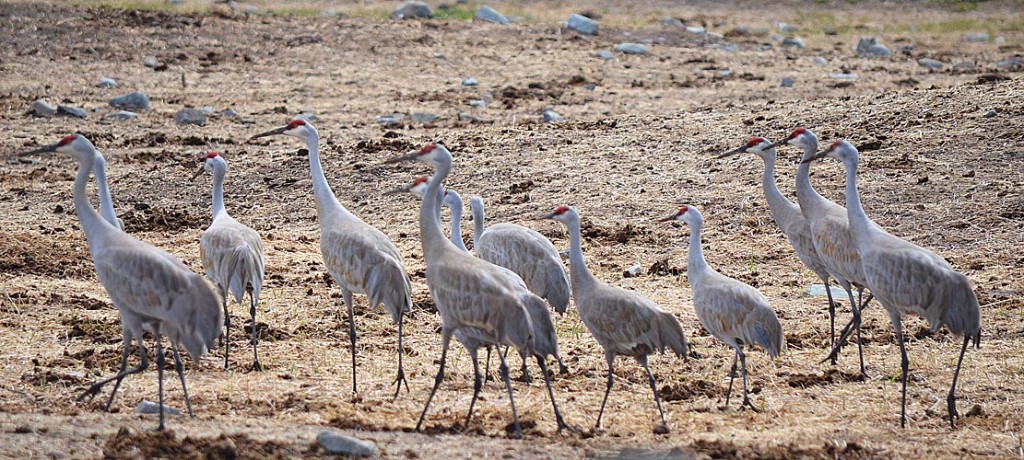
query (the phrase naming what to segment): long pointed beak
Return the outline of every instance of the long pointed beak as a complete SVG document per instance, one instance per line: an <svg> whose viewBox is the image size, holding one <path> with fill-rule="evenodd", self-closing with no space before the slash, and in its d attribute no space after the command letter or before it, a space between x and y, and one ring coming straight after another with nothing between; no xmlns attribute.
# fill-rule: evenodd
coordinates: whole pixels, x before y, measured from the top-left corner
<svg viewBox="0 0 1024 460"><path fill-rule="evenodd" d="M826 157L830 151L831 150L827 150L820 152L809 158L805 160L801 161L801 164L808 163Z"/></svg>
<svg viewBox="0 0 1024 460"><path fill-rule="evenodd" d="M676 220L676 214L672 214L672 215L659 219L658 218L658 222L662 223Z"/></svg>
<svg viewBox="0 0 1024 460"><path fill-rule="evenodd" d="M419 151L411 151L404 155L397 156L389 158L383 162L387 164L396 163L414 160L419 156Z"/></svg>
<svg viewBox="0 0 1024 460"><path fill-rule="evenodd" d="M280 127L266 132L255 135L250 138L250 140L254 140L259 138L283 134L286 129L287 131L287 126L283 126L285 127Z"/></svg>
<svg viewBox="0 0 1024 460"><path fill-rule="evenodd" d="M555 214L553 213L547 213L549 214L545 214L533 217L531 220L537 221L544 220L549 220L554 218Z"/></svg>
<svg viewBox="0 0 1024 460"><path fill-rule="evenodd" d="M401 186L403 187L399 187L383 192L383 195L391 195L396 194L407 193L411 190L411 186Z"/></svg>
<svg viewBox="0 0 1024 460"><path fill-rule="evenodd" d="M49 145L25 152L19 154L19 156L25 156L37 154L42 153L51 153L56 152L56 150L59 145L57 142L53 144Z"/></svg>
<svg viewBox="0 0 1024 460"><path fill-rule="evenodd" d="M200 166L198 170L194 173L190 180L193 181L201 175L204 171L204 166Z"/></svg>
<svg viewBox="0 0 1024 460"><path fill-rule="evenodd" d="M776 148L783 145L787 145L789 140L790 139L783 139L773 143L766 148Z"/></svg>
<svg viewBox="0 0 1024 460"><path fill-rule="evenodd" d="M717 158L720 159L746 152L747 146L743 146L736 149L718 155Z"/></svg>

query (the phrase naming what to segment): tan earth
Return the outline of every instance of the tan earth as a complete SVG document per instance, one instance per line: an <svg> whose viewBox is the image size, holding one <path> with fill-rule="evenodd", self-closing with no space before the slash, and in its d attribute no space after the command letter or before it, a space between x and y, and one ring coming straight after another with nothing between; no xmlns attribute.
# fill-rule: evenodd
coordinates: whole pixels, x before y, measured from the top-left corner
<svg viewBox="0 0 1024 460"><path fill-rule="evenodd" d="M1020 256L1024 221L1024 83L1019 68L996 66L1024 50L1024 17L1016 1L837 2L635 2L623 0L495 3L520 21L506 27L469 20L477 3L436 10L445 17L419 21L387 19L395 3L242 3L233 18L226 5L112 2L109 6L0 2L0 154L0 458L280 458L329 456L314 440L326 428L375 441L383 458L798 458L1020 458L1024 425L1024 257ZM543 381L513 384L526 439L508 439L511 416L503 384L487 382L470 427L461 427L472 389L472 367L465 350L453 346L448 375L427 418L425 434L412 433L437 369L440 322L426 287L414 199L380 194L429 171L420 165L385 166L384 159L441 138L456 155L451 187L487 199L490 222L516 222L538 229L563 248L568 242L558 223L530 220L564 202L577 206L585 221L584 249L591 269L604 281L644 293L677 316L701 358L652 357L671 433L656 436L657 412L641 368L620 357L602 431L592 430L605 384L604 355L573 309L556 323L569 374L552 377L565 416L581 433L557 433ZM156 416L135 413L140 401L157 399L156 367L126 380L109 414L101 410L107 392L89 403L75 400L92 381L117 371L120 353L119 318L97 278L70 198L75 165L68 156L17 156L73 132L86 134L107 156L114 201L128 233L176 255L199 273L198 237L210 220L210 179L189 180L199 155L216 148L230 163L225 199L230 214L259 231L267 245L267 281L258 321L265 372L249 372L248 309L232 305L232 369L222 370L223 346L185 366L196 417L170 416L167 432L155 433ZM817 277L801 265L769 215L760 184L762 161L749 155L722 161L714 157L758 134L777 140L799 125L810 127L826 142L845 136L861 147L860 190L869 215L890 232L941 254L974 282L982 311L982 348L968 350L957 394L962 418L950 429L944 404L961 339L913 317L905 320L911 364L906 429L899 428L899 353L888 318L876 304L865 311L864 340L869 379L859 379L853 349L846 349L837 367L822 363L829 341L826 299L808 294ZM406 367L412 390L391 402L396 330L385 313L356 296L360 395L351 394L347 322L336 317L343 303L322 265L307 161L295 139L246 140L303 112L315 113L328 178L343 204L396 241L413 280L416 317L406 324ZM700 206L706 219L704 245L711 266L760 289L771 301L784 327L788 351L775 361L754 350L748 360L756 412L723 407L732 353L698 325L685 275L687 228L655 222L684 203ZM138 90L147 93L154 107L132 122L111 120L107 99ZM826 196L842 203L842 165L825 159L814 166L813 184ZM88 118L36 118L25 113L36 99L87 108ZM580 36L559 24L574 11L602 15L600 35ZM792 195L797 150L781 148L777 177L784 193ZM602 60L593 54L622 42L648 42L650 54ZM860 36L873 36L894 51L890 58L860 58L852 51ZM177 126L173 114L185 107L214 107L205 126ZM798 27L807 49L784 47L771 37L780 21ZM167 404L183 409L183 394L168 359ZM663 16L706 27L712 35L690 34ZM440 117L427 125L409 120L409 112L433 112ZM540 121L547 105L566 118L561 124ZM383 126L378 116L405 113L397 126ZM142 65L150 54L167 67L159 72ZM964 41L969 32L989 32L986 43ZM939 71L921 67L919 57L943 61ZM99 88L100 77L116 78L116 89ZM641 266L640 277L622 278L626 267ZM857 73L857 80L834 80L833 73ZM849 305L843 301L838 321L849 320ZM481 82L476 88L460 86L468 76ZM485 97L485 109L468 105Z"/></svg>

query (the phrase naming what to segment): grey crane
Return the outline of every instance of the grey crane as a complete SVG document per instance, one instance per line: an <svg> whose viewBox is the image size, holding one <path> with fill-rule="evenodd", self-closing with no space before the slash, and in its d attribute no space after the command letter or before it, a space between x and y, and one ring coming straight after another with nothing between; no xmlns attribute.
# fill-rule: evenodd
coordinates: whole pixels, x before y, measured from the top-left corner
<svg viewBox="0 0 1024 460"><path fill-rule="evenodd" d="M835 346L835 304L831 291L828 271L815 249L808 220L804 217L798 204L791 201L780 191L776 183L774 173L777 157L777 153L771 142L762 137L754 137L743 146L718 156L724 158L743 153L751 153L760 157L764 163L762 179L762 187L773 219L791 244L799 260L819 277L825 287L828 298L828 308L830 320L830 345Z"/></svg>
<svg viewBox="0 0 1024 460"><path fill-rule="evenodd" d="M968 277L954 270L946 260L926 249L892 235L876 224L868 217L862 206L856 184L859 156L857 149L849 142L841 139L834 142L830 147L805 161L810 161L827 156L842 161L846 171L845 192L848 216L854 245L858 252L868 287L890 317L901 352L901 428L906 425L906 390L909 365L900 318L908 314L916 314L926 319L934 332L945 325L953 334L964 336L947 399L947 408L951 427L955 428L954 420L957 416L955 390L963 358L969 343L973 341L976 348L980 346L981 329L979 304Z"/></svg>
<svg viewBox="0 0 1024 460"><path fill-rule="evenodd" d="M479 346L508 344L515 347L525 356L535 356L544 376L559 430L569 428L558 409L543 355L543 343L539 345L528 308L545 308L544 301L526 289L518 277L509 276L510 271L487 262L458 249L444 237L439 220L442 183L451 171L453 160L451 153L441 144L431 143L416 151L387 160L386 162L423 161L437 168L424 193L420 211L420 230L428 286L442 319L442 351L438 372L426 404L415 429L420 430L433 398L444 377L444 371L450 340L455 332L461 330L470 332L479 339L479 344L469 340L462 342L471 356L474 368L474 392L466 422L468 427L474 405L483 384L478 365L477 350ZM504 357L499 354L501 364L499 369L509 394L516 436L521 437L522 431L515 405L507 364Z"/></svg>
<svg viewBox="0 0 1024 460"><path fill-rule="evenodd" d="M870 294L861 304L854 298L852 289L856 287L861 294L866 285L859 255L854 246L846 211L843 207L821 196L810 183L810 163L805 161L817 154L818 138L812 131L802 127L794 130L788 137L771 145L773 147L786 144L803 147L804 153L796 174L796 193L802 214L808 221L815 250L831 277L847 292L851 305L854 321L850 323L857 327L857 344L861 376L866 376L860 332L861 308L867 305L871 298ZM836 362L838 351L845 344L844 339L834 343L832 352L826 360Z"/></svg>
<svg viewBox="0 0 1024 460"><path fill-rule="evenodd" d="M178 347L183 345L193 358L197 359L207 351L219 334L223 318L217 293L202 276L192 272L176 258L121 231L100 216L89 202L85 189L88 178L95 165L96 152L92 143L82 135L69 135L54 144L26 153L56 152L70 154L78 163L73 192L74 205L86 235L97 275L112 301L119 311L125 340L138 339L143 360L139 368L126 370L127 353L123 356L121 370L114 376L95 383L82 396L95 396L106 383L113 381L121 382L125 376L141 372L148 367L142 340L143 330L148 330L155 335L158 375L160 412L158 429L164 429L163 394L164 355L161 336L166 335L169 340L188 409L192 412Z"/></svg>
<svg viewBox="0 0 1024 460"><path fill-rule="evenodd" d="M466 247L462 238L461 229L461 219L463 208L463 202L460 195L454 190L446 188L443 192L442 204L450 210L452 218L450 225L450 240L459 249L467 252L470 250ZM400 193L410 193L418 199L422 199L429 177L427 176L419 176L412 183L384 192L385 195Z"/></svg>
<svg viewBox="0 0 1024 460"><path fill-rule="evenodd" d="M570 269L572 293L582 321L604 350L608 368L607 386L594 429L601 429L601 419L614 379L614 358L619 355L632 357L644 368L661 417L661 425L654 429L657 434L667 433L668 429L654 377L648 366L648 355L658 352L664 353L666 348L687 360L689 346L683 330L675 316L640 294L599 281L588 269L582 252L580 219L576 209L562 205L543 218L557 220L566 226L570 240Z"/></svg>
<svg viewBox="0 0 1024 460"><path fill-rule="evenodd" d="M734 349L735 355L730 374L730 380L726 401L728 407L738 360L741 367L743 390L743 401L741 406L756 410L748 397L745 346L761 346L772 358L776 358L786 347L783 331L776 314L765 297L756 289L744 283L721 274L709 267L703 253L701 242L703 219L697 207L684 205L674 214L662 219L663 222L678 220L685 222L690 228L689 249L687 277L692 287L694 309L703 327L716 338Z"/></svg>
<svg viewBox="0 0 1024 460"><path fill-rule="evenodd" d="M228 214L224 206L223 185L228 166L226 160L216 152L209 152L201 168L192 176L193 180L205 171L213 174L212 211L212 223L203 233L200 240L200 258L206 274L220 290L225 318L224 363L225 370L229 368L230 328L231 322L227 304L229 291L234 297L237 303L241 304L246 293L250 296L250 314L252 321L252 334L250 342L253 350L253 370L259 371L263 369L257 350L258 341L256 315L264 278L265 257L262 240L255 230L237 221Z"/></svg>
<svg viewBox="0 0 1024 460"><path fill-rule="evenodd" d="M347 311L352 358L352 381L353 393L357 393L356 360L356 335L353 306L353 293L367 294L371 309L382 303L394 322L398 324L398 369L395 381L396 387L394 398L398 396L403 383L408 387L403 367L403 317L411 312L412 303L410 281L396 247L387 236L347 210L338 200L327 181L320 161L318 132L312 124L301 118L294 118L285 126L253 136L252 139L275 135L286 135L303 140L307 147L321 233L320 245L321 253L328 271L340 288Z"/></svg>
<svg viewBox="0 0 1024 460"><path fill-rule="evenodd" d="M473 244L477 256L491 263L508 268L521 276L531 292L545 299L558 314L564 314L569 305L570 287L569 280L557 249L548 239L535 230L519 225L506 222L485 227L485 213L483 199L477 195L469 198L474 227Z"/></svg>

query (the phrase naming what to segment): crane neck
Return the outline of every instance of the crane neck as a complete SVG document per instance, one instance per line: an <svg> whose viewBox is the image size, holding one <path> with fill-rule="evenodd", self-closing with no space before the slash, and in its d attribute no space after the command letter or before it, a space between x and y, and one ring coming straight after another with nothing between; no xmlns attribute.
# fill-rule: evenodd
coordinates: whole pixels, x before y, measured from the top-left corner
<svg viewBox="0 0 1024 460"><path fill-rule="evenodd" d="M565 222L570 238L570 267L571 285L574 298L580 299L582 294L590 291L596 280L586 264L582 249L581 240L581 226L579 218L577 217ZM579 309L580 303L577 299L577 306Z"/></svg>
<svg viewBox="0 0 1024 460"><path fill-rule="evenodd" d="M852 231L851 233L855 239L861 235L865 235L870 232L873 226L871 221L864 210L857 190L856 177L858 170L858 160L855 155L854 157L849 157L843 162L845 167L846 176L845 185L846 205L848 218Z"/></svg>
<svg viewBox="0 0 1024 460"><path fill-rule="evenodd" d="M485 230L485 212L482 200L481 200L475 198L470 200L470 205L474 230L473 235L473 240L474 248L479 248L479 241Z"/></svg>
<svg viewBox="0 0 1024 460"><path fill-rule="evenodd" d="M420 212L420 223L421 243L425 258L428 263L432 260L436 260L447 247L451 247L452 243L446 239L440 225L441 183L447 178L452 166L452 156L438 155L442 156L435 163L437 169L435 173L430 179L424 192Z"/></svg>
<svg viewBox="0 0 1024 460"><path fill-rule="evenodd" d="M764 161L764 169L762 179L763 190L773 218L781 228L781 220L786 209L797 206L783 195L777 186L775 178L776 153L774 149L771 149L768 154L762 157Z"/></svg>
<svg viewBox="0 0 1024 460"><path fill-rule="evenodd" d="M688 256L687 277L692 287L699 284L710 269L705 258L702 247L702 220L698 220L690 223L689 252Z"/></svg>
<svg viewBox="0 0 1024 460"><path fill-rule="evenodd" d="M94 157L93 172L96 178L100 204L100 215L107 221L116 227L119 226L118 219L113 204L107 180L106 171L106 164L104 156L97 150Z"/></svg>
<svg viewBox="0 0 1024 460"><path fill-rule="evenodd" d="M86 194L86 185L89 179L89 175L95 165L95 155L84 155L80 158L73 189L73 200L76 211L91 248L96 248L96 240L102 236L105 231L118 229L102 218L93 207Z"/></svg>
<svg viewBox="0 0 1024 460"><path fill-rule="evenodd" d="M801 162L798 167L796 175L796 193L801 210L806 218L810 218L816 214L816 209L822 209L829 201L816 192L809 180L810 168L811 162Z"/></svg>
<svg viewBox="0 0 1024 460"><path fill-rule="evenodd" d="M344 209L338 201L327 181L321 162L319 152L319 137L317 132L305 139L308 152L314 193L319 213L322 221L325 208L331 207Z"/></svg>
<svg viewBox="0 0 1024 460"><path fill-rule="evenodd" d="M212 215L215 220L221 213L226 213L223 196L223 184L226 173L226 166L215 162L213 165L213 169L212 173L213 177L212 204Z"/></svg>
<svg viewBox="0 0 1024 460"><path fill-rule="evenodd" d="M468 253L468 249L465 245L461 232L461 225L462 211L461 200L456 199L448 205L451 212L450 234L452 243L459 249Z"/></svg>

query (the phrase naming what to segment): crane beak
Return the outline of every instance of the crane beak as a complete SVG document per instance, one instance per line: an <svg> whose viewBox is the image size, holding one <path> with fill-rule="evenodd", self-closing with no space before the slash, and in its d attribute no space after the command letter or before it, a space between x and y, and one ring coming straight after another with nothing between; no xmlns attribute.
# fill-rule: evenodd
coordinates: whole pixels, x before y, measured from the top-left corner
<svg viewBox="0 0 1024 460"><path fill-rule="evenodd" d="M746 146L743 146L728 152L721 154L719 154L716 158L720 159L725 158L746 152L747 148Z"/></svg>
<svg viewBox="0 0 1024 460"><path fill-rule="evenodd" d="M259 138L283 134L287 130L287 126L283 126L285 127L280 127L276 129L255 135L250 138L250 140L254 140Z"/></svg>
<svg viewBox="0 0 1024 460"><path fill-rule="evenodd" d="M406 193L410 191L411 187L407 186L401 186L403 187L399 187L383 192L383 195L392 195L397 194Z"/></svg>
<svg viewBox="0 0 1024 460"><path fill-rule="evenodd" d="M768 146L767 148L776 148L780 146L787 145L789 141L788 137L787 139L783 139L775 142Z"/></svg>
<svg viewBox="0 0 1024 460"><path fill-rule="evenodd" d="M554 218L555 214L553 213L547 213L549 214L545 214L538 216L534 217L532 220L538 221L543 220L549 220Z"/></svg>
<svg viewBox="0 0 1024 460"><path fill-rule="evenodd" d="M831 150L826 150L816 154L805 160L801 161L801 164L808 163L826 157L830 151Z"/></svg>
<svg viewBox="0 0 1024 460"><path fill-rule="evenodd" d="M198 170L192 175L190 180L193 181L201 175L204 171L204 166L200 166Z"/></svg>
<svg viewBox="0 0 1024 460"><path fill-rule="evenodd" d="M37 154L42 153L54 153L59 145L58 142L50 145L42 147L26 152L20 153L19 156L25 156Z"/></svg>
<svg viewBox="0 0 1024 460"><path fill-rule="evenodd" d="M419 156L419 151L411 151L404 155L397 156L389 158L383 162L389 164L409 161L414 160Z"/></svg>
<svg viewBox="0 0 1024 460"><path fill-rule="evenodd" d="M673 214L671 215L657 220L661 223L668 222L676 220L677 214Z"/></svg>

